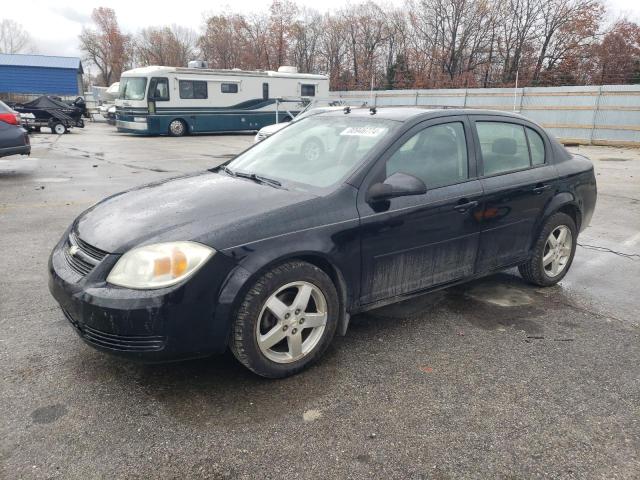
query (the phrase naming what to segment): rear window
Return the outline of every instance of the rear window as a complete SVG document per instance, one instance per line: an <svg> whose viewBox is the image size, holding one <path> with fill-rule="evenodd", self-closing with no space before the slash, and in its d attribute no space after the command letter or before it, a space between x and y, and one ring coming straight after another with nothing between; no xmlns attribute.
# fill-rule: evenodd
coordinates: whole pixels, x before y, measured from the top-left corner
<svg viewBox="0 0 640 480"><path fill-rule="evenodd" d="M301 96L315 96L315 85L302 84L301 87Z"/></svg>
<svg viewBox="0 0 640 480"><path fill-rule="evenodd" d="M238 93L238 84L234 83L221 83L221 93Z"/></svg>

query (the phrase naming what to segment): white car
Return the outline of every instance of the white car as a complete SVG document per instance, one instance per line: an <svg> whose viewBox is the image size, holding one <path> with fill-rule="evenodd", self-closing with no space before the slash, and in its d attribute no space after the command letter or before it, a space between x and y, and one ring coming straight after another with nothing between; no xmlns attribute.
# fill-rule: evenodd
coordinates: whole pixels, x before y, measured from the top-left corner
<svg viewBox="0 0 640 480"><path fill-rule="evenodd" d="M298 121L303 118L329 111L344 109L344 106L311 107L314 104L309 104L309 106L301 111L294 119L289 122L282 122L266 126L259 130L254 139L254 143L257 143L267 138L291 123Z"/></svg>

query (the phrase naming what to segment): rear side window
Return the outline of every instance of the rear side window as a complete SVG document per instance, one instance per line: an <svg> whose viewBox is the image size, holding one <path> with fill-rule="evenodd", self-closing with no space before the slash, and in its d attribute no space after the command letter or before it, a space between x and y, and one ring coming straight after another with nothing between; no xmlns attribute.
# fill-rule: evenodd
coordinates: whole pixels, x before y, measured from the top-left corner
<svg viewBox="0 0 640 480"><path fill-rule="evenodd" d="M181 99L208 99L207 82L203 81L179 80L179 91Z"/></svg>
<svg viewBox="0 0 640 480"><path fill-rule="evenodd" d="M301 96L315 96L315 85L302 84L301 87Z"/></svg>
<svg viewBox="0 0 640 480"><path fill-rule="evenodd" d="M238 84L234 83L221 83L221 92L224 93L238 93Z"/></svg>
<svg viewBox="0 0 640 480"><path fill-rule="evenodd" d="M523 169L530 166L529 150L525 133L524 126L515 124L498 122L476 122L476 126L482 155L484 170L484 175L492 175L505 172Z"/></svg>
<svg viewBox="0 0 640 480"><path fill-rule="evenodd" d="M541 137L536 131L532 129L527 127L526 129L526 133L529 143L530 150L531 156L531 161L532 165L540 165L545 163L545 153L544 142Z"/></svg>
<svg viewBox="0 0 640 480"><path fill-rule="evenodd" d="M419 178L430 188L454 184L468 179L468 157L464 127L460 121L428 127L409 138L388 160L386 166L386 178L397 172L405 173Z"/></svg>

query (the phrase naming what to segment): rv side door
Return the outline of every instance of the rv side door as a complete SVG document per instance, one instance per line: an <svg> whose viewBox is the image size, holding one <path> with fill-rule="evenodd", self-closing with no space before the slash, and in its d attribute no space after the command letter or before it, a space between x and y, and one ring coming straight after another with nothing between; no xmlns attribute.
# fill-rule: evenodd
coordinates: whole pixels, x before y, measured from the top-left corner
<svg viewBox="0 0 640 480"><path fill-rule="evenodd" d="M155 113L156 109L156 101L169 101L170 98L169 93L169 85L168 78L162 77L153 77L149 83L148 94L148 107L149 113Z"/></svg>

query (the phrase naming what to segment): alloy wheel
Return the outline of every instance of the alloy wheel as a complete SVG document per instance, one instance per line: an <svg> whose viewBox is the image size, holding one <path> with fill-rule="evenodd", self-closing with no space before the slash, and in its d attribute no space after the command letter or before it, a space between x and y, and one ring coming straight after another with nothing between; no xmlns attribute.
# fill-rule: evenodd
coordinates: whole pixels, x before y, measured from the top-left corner
<svg viewBox="0 0 640 480"><path fill-rule="evenodd" d="M317 286L305 281L297 281L283 286L270 296L263 306L256 327L256 340L261 352L270 360L276 363L290 363L299 360L312 352L321 340L327 324L327 302L325 296Z"/></svg>
<svg viewBox="0 0 640 480"><path fill-rule="evenodd" d="M555 277L563 272L571 256L573 245L573 240L571 231L566 225L559 225L550 233L545 244L542 261L544 271L550 277Z"/></svg>

